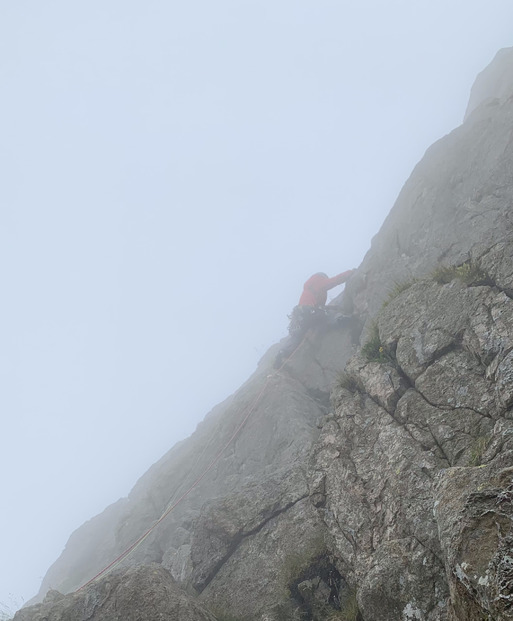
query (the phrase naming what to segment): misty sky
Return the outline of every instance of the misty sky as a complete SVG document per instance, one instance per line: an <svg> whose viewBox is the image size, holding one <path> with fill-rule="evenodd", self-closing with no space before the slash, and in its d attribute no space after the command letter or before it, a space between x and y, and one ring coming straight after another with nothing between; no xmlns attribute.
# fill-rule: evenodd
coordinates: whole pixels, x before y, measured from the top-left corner
<svg viewBox="0 0 513 621"><path fill-rule="evenodd" d="M335 274L358 265L414 166L431 144L461 123L473 80L501 47L511 46L512 0L382 0L350 2L343 0L144 0L0 0L0 269L2 293L0 312L1 512L0 602L34 596L44 573L60 553L73 529L128 492L140 475L178 440L190 434L207 412L246 380L267 348L286 334L287 315L297 302L304 280L317 270Z"/></svg>

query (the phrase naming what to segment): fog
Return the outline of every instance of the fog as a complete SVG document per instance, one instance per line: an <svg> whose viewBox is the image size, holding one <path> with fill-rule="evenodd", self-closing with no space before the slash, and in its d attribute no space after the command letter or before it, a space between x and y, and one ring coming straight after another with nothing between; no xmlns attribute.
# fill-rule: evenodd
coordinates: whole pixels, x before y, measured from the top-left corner
<svg viewBox="0 0 513 621"><path fill-rule="evenodd" d="M246 380L267 348L287 334L287 315L298 300L303 281L318 270L333 275L358 265L412 169L428 147L462 122L472 82L501 47L511 46L512 0L481 0L310 1L302 0L134 1L4 0L0 4L0 263L2 290L0 334L0 407L2 422L0 535L1 539L0 602L29 600L75 528L129 491L139 476L177 441L189 435L207 412Z"/></svg>

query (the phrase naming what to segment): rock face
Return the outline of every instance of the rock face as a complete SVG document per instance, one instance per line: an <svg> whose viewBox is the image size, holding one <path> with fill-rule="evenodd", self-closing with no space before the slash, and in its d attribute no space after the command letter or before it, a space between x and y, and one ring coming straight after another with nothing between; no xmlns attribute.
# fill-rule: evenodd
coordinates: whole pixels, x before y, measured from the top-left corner
<svg viewBox="0 0 513 621"><path fill-rule="evenodd" d="M512 369L510 356L513 345L513 300L495 284L494 275L462 268L435 273L432 277L408 285L382 308L372 335L348 365L333 394L335 414L324 426L313 453L311 491L323 494L322 514L331 538L330 550L347 582L357 585L357 598L365 621L408 619L513 619L512 573L508 574L511 561L513 460Z"/></svg>
<svg viewBox="0 0 513 621"><path fill-rule="evenodd" d="M16 614L17 621L99 621L103 620L116 621L158 621L164 619L178 619L182 621L216 621L213 616L190 598L176 584L168 572L159 565L154 564L130 569L112 574L107 579L88 589L66 597L56 591L49 591L43 603L24 609Z"/></svg>
<svg viewBox="0 0 513 621"><path fill-rule="evenodd" d="M176 446L141 478L127 499L120 501L73 533L64 552L44 578L40 600L51 586L70 595L53 594L43 603L17 613L16 621L154 618L260 620L467 621L513 619L513 219L513 48L502 51L476 82L464 124L431 147L414 170L362 264L337 302L354 320L312 331L279 372L271 369L277 346L268 352L256 372L238 392L210 413L190 438ZM77 593L72 593L145 534L149 534L117 568Z"/></svg>
<svg viewBox="0 0 513 621"><path fill-rule="evenodd" d="M513 48L506 48L499 51L493 61L483 72L479 74L472 88L468 106L465 117L465 121L475 109L484 104L493 106L504 102L513 95Z"/></svg>
<svg viewBox="0 0 513 621"><path fill-rule="evenodd" d="M258 618L260 612L275 608L297 609L296 601L289 604L288 585L296 579L292 568L305 566L324 553L322 522L310 501L306 471L309 452L320 431L320 425L330 406L330 387L352 352L357 321L341 327L329 325L308 337L280 371L273 371L272 365L279 346L267 353L253 377L235 394L209 414L190 438L176 446L142 477L129 496L86 524L72 535L61 558L52 566L44 579L40 597L51 587L63 592L72 592L88 581L131 545L171 508L170 513L120 566L127 567L157 562L186 588L198 594L211 610L223 615Z"/></svg>

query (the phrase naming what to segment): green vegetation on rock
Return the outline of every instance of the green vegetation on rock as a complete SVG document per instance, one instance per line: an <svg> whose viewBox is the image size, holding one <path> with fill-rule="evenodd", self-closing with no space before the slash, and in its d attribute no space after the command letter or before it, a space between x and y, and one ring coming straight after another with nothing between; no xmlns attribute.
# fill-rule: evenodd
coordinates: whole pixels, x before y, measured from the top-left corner
<svg viewBox="0 0 513 621"><path fill-rule="evenodd" d="M470 466L478 466L482 464L483 455L487 447L490 439L486 436L479 436L473 440L470 446Z"/></svg>
<svg viewBox="0 0 513 621"><path fill-rule="evenodd" d="M375 321L370 328L370 335L367 341L362 347L361 352L367 361L383 363L393 361L393 356L382 343L380 338L378 325Z"/></svg>
<svg viewBox="0 0 513 621"><path fill-rule="evenodd" d="M474 262L470 260L458 266L441 266L435 269L432 273L432 278L439 284L447 284L455 280L459 280L468 286L475 286L489 284L492 282L489 276L480 266L478 262Z"/></svg>
<svg viewBox="0 0 513 621"><path fill-rule="evenodd" d="M355 394L361 390L360 384L356 378L352 375L344 371L339 374L336 383L336 388L343 389L353 394Z"/></svg>

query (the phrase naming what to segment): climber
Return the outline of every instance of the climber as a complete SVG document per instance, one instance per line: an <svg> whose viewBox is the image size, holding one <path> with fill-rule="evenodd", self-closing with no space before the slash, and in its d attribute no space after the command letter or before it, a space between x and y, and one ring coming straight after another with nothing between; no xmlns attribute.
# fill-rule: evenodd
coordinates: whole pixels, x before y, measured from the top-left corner
<svg viewBox="0 0 513 621"><path fill-rule="evenodd" d="M302 341L308 330L325 322L327 314L327 291L347 281L356 270L348 270L332 278L321 272L315 274L306 281L298 304L293 310L290 316L289 333L288 343L279 351L274 363L274 368L279 368L286 359L292 354Z"/></svg>

